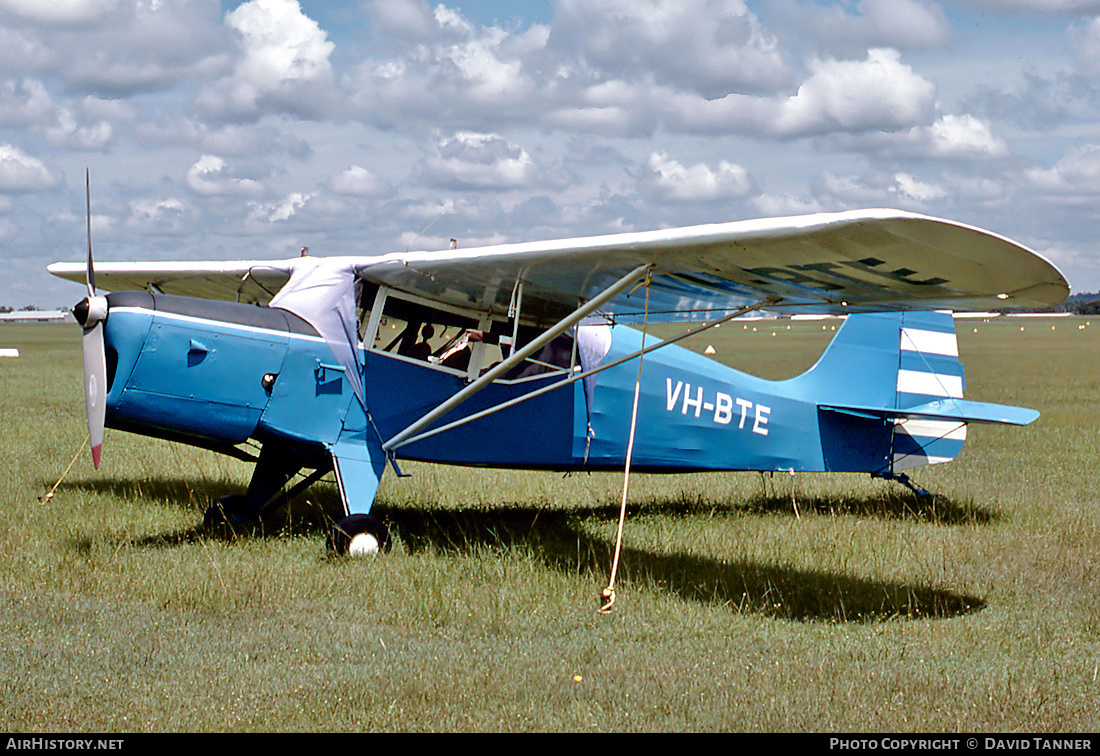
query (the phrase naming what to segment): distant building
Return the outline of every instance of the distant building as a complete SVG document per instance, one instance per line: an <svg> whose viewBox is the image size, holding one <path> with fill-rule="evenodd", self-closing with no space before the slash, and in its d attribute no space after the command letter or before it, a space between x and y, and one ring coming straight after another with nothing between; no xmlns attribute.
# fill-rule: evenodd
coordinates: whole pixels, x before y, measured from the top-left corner
<svg viewBox="0 0 1100 756"><path fill-rule="evenodd" d="M75 319L70 311L66 310L22 310L12 312L0 313L0 323L13 322L61 322L76 323Z"/></svg>

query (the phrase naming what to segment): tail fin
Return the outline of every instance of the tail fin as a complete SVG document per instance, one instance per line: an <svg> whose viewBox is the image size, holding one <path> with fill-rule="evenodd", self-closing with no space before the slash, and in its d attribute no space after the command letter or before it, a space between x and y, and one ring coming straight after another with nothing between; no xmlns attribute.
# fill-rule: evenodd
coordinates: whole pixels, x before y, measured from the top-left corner
<svg viewBox="0 0 1100 756"><path fill-rule="evenodd" d="M868 313L849 316L819 362L800 378L818 399L823 445L831 469L859 469L875 473L896 473L922 465L950 461L962 450L968 422L988 422L1024 425L1039 417L1035 410L964 400L965 374L959 358L953 316L945 312ZM839 453L829 450L830 442L861 427L865 432L859 455L850 446Z"/></svg>

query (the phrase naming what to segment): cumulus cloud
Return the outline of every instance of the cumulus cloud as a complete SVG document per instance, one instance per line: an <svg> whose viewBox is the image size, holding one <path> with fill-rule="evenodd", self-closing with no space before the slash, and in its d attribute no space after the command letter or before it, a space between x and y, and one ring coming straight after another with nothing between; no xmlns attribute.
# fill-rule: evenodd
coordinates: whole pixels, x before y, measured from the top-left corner
<svg viewBox="0 0 1100 756"><path fill-rule="evenodd" d="M134 200L129 203L132 218L142 221L155 221L165 218L171 218L181 215L185 212L185 204L177 198L165 198L149 199L144 199Z"/></svg>
<svg viewBox="0 0 1100 756"><path fill-rule="evenodd" d="M83 87L115 96L132 93L168 90L184 82L195 80L209 80L224 71L230 59L227 53L228 32L220 22L220 4L209 0L176 0L172 2L137 2L121 4L125 11L112 15L98 32L81 40L88 48L74 44L74 55L66 63L66 76Z"/></svg>
<svg viewBox="0 0 1100 756"><path fill-rule="evenodd" d="M551 125L562 130L642 137L659 129L691 133L736 132L798 137L839 131L902 130L933 121L936 87L903 61L897 49L875 48L854 57L813 59L799 84L797 71L785 61L777 42L740 0L645 0L564 0L556 6L552 25L534 24L521 31L474 24L452 9L406 0L392 18L377 7L374 15L416 37L417 42L363 61L343 83L351 93L347 100L361 117L387 127L414 119L481 125L490 111L495 122ZM874 8L903 0L874 0Z"/></svg>
<svg viewBox="0 0 1100 756"><path fill-rule="evenodd" d="M263 185L252 179L232 176L227 164L222 158L212 155L204 155L188 169L186 176L186 183L191 190L202 195L256 196L263 192Z"/></svg>
<svg viewBox="0 0 1100 756"><path fill-rule="evenodd" d="M741 0L562 0L556 4L549 46L566 64L559 74L599 81L618 80L628 81L651 80L660 85L693 91L711 99L732 93L772 92L790 81L790 72L776 42Z"/></svg>
<svg viewBox="0 0 1100 756"><path fill-rule="evenodd" d="M60 183L60 175L40 160L9 144L0 144L0 192L17 192L38 191L52 189Z"/></svg>
<svg viewBox="0 0 1100 756"><path fill-rule="evenodd" d="M168 2L76 0L72 2L53 1L32 3L0 0L0 14L7 14L0 26L0 68L13 74L58 78L71 89L117 96L169 89L185 80L199 77L209 79L223 71L230 57L221 49L230 38L221 21L220 3L215 0L175 0Z"/></svg>
<svg viewBox="0 0 1100 756"><path fill-rule="evenodd" d="M423 0L371 0L366 7L375 36L381 39L397 38L406 41L427 41L435 34L436 25L433 21L432 8Z"/></svg>
<svg viewBox="0 0 1100 756"><path fill-rule="evenodd" d="M40 257L71 246L81 179L56 167L85 165L89 149L109 154L111 176L97 193L100 207L112 207L114 255L171 257L192 249L219 256L287 254L287 227L308 222L314 249L387 249L483 241L571 236L765 214L778 215L867 206L935 207L1011 234L1030 223L1080 229L1070 246L1085 249L1100 196L1100 147L1094 145L1100 69L1100 19L987 13L980 29L949 24L959 17L934 0L768 0L555 0L537 11L518 5L503 11L516 19L487 22L462 4L432 0L340 0L335 6L289 0L0 0L0 222ZM1035 53L1022 63L1014 50L1024 25L1037 16ZM1000 33L1013 44L984 45Z"/></svg>
<svg viewBox="0 0 1100 756"><path fill-rule="evenodd" d="M119 0L40 0L36 2L28 2L24 0L0 0L0 9L16 16L36 23L66 25L84 24L95 20L114 10L119 4Z"/></svg>
<svg viewBox="0 0 1100 756"><path fill-rule="evenodd" d="M866 60L823 60L813 64L811 77L778 110L775 131L786 134L805 134L833 130L900 129L931 120L936 92L935 86L901 61L898 51L885 49L869 50Z"/></svg>
<svg viewBox="0 0 1100 756"><path fill-rule="evenodd" d="M1095 246L1091 240L1076 240L1054 241L1048 240L1032 241L1028 244L1064 272L1075 271L1091 282L1100 279L1100 262L1095 253ZM1095 284L1090 283L1084 288L1073 287L1075 291L1097 291Z"/></svg>
<svg viewBox="0 0 1100 756"><path fill-rule="evenodd" d="M226 15L226 24L240 35L242 44L242 57L237 66L238 74L261 90L271 90L288 80L314 81L327 78L332 74L328 58L334 48L316 22L304 15L296 0L251 0Z"/></svg>
<svg viewBox="0 0 1100 756"><path fill-rule="evenodd" d="M856 55L869 48L922 49L939 47L949 43L951 32L950 24L939 4L925 0L862 0L853 7L849 4L820 4L795 0L784 0L775 5L774 11L787 27L831 54L842 56Z"/></svg>
<svg viewBox="0 0 1100 756"><path fill-rule="evenodd" d="M949 194L942 186L920 181L908 173L900 172L894 175L894 185L890 190L901 198L923 203L945 198Z"/></svg>
<svg viewBox="0 0 1100 756"><path fill-rule="evenodd" d="M650 154L641 182L643 187L652 194L663 199L680 202L695 202L742 197L751 192L752 184L747 169L723 160L714 169L704 163L696 163L688 168L662 151Z"/></svg>
<svg viewBox="0 0 1100 756"><path fill-rule="evenodd" d="M1072 148L1065 156L1049 169L1034 168L1025 172L1025 177L1032 188L1049 195L1060 195L1065 198L1075 197L1092 199L1100 195L1100 144L1084 144Z"/></svg>
<svg viewBox="0 0 1100 756"><path fill-rule="evenodd" d="M0 25L0 69L12 75L39 75L45 71L49 71L59 58L58 54L36 29L14 28Z"/></svg>
<svg viewBox="0 0 1100 756"><path fill-rule="evenodd" d="M489 111L496 121L526 117L540 109L547 94L545 73L540 73L539 62L549 31L546 26L535 24L520 32L510 32L496 25L480 26L469 23L458 12L439 5L432 11L422 2L398 3L399 19L381 9L387 3L375 3L373 18L383 17L385 24L397 24L418 42L393 48L392 39L380 46L378 55L366 58L345 81L350 106L364 118L388 125L399 119L424 118L462 123L482 122Z"/></svg>
<svg viewBox="0 0 1100 756"><path fill-rule="evenodd" d="M104 120L89 124L83 124L77 121L73 113L66 109L60 109L57 113L57 122L45 129L47 139L51 145L79 150L98 150L108 143L113 134L113 128L110 123Z"/></svg>
<svg viewBox="0 0 1100 756"><path fill-rule="evenodd" d="M226 15L224 24L236 34L238 54L231 73L203 91L197 101L207 112L227 118L240 117L250 118L260 116L262 106L283 110L302 116L316 117L331 105L332 68L329 59L335 46L316 22L304 14L297 0L249 0Z"/></svg>
<svg viewBox="0 0 1100 756"><path fill-rule="evenodd" d="M114 136L113 120L126 121L133 117L129 105L88 96L70 108L55 101L41 81L27 77L19 81L10 79L0 84L0 126L16 127L43 134L51 146L81 150L101 150Z"/></svg>
<svg viewBox="0 0 1100 756"><path fill-rule="evenodd" d="M534 185L538 180L539 172L532 157L519 146L498 135L469 132L459 132L454 135L437 140L432 153L425 158L424 165L425 173L435 182L454 188L491 189L510 189Z"/></svg>
<svg viewBox="0 0 1100 756"><path fill-rule="evenodd" d="M347 81L352 105L365 117L385 125L402 116L480 122L489 108L497 121L545 121L561 127L610 133L636 133L654 128L666 114L658 103L679 95L705 100L735 93L773 93L793 83L793 76L774 40L740 0L669 0L577 2L566 0L556 5L552 24L533 24L522 31L474 24L452 9L408 0L393 5L372 4L372 18L379 25L416 39L416 43L364 61ZM676 126L676 113L665 124Z"/></svg>
<svg viewBox="0 0 1100 756"><path fill-rule="evenodd" d="M270 203L250 203L251 210L250 215L253 219L273 223L285 221L294 215L312 199L312 194L293 192L277 201Z"/></svg>
<svg viewBox="0 0 1100 756"><path fill-rule="evenodd" d="M332 177L328 182L329 189L338 194L377 198L391 194L393 189L375 176L371 172L359 165L352 165L347 169Z"/></svg>
<svg viewBox="0 0 1100 756"><path fill-rule="evenodd" d="M1010 151L1006 140L995 133L991 121L968 114L947 114L926 125L916 125L907 130L853 134L833 138L833 142L851 151L865 151L892 157L928 158L970 162L997 159L1007 157Z"/></svg>
<svg viewBox="0 0 1100 756"><path fill-rule="evenodd" d="M273 124L241 123L213 124L178 114L167 118L140 120L134 125L133 132L145 147L164 147L185 146L202 153L226 156L287 156L300 160L307 159L312 153L312 147L293 132L280 128Z"/></svg>
<svg viewBox="0 0 1100 756"><path fill-rule="evenodd" d="M129 216L124 219L124 227L146 234L177 232L185 229L184 219L192 212L186 203L176 197L154 198L148 197L129 201Z"/></svg>
<svg viewBox="0 0 1100 756"><path fill-rule="evenodd" d="M934 180L919 175L914 171L894 171L870 170L860 175L840 175L826 171L814 182L817 201L826 209L900 206L925 211L950 204L951 210L947 215L958 213L961 207L992 209L1004 207L1012 197L1012 192L1019 183L1018 177L1007 178L1008 174L996 173L991 176L974 171L964 172L948 169L937 175ZM999 224L990 223L989 227L996 228Z"/></svg>
<svg viewBox="0 0 1100 756"><path fill-rule="evenodd" d="M1075 61L1078 68L1085 73L1091 76L1100 75L1100 17L1094 17L1081 21L1070 28L1070 38Z"/></svg>
<svg viewBox="0 0 1100 756"><path fill-rule="evenodd" d="M979 4L1001 10L1032 10L1044 12L1064 13L1062 12L1083 13L1096 12L1100 11L1100 1L1096 0L974 0Z"/></svg>
<svg viewBox="0 0 1100 756"><path fill-rule="evenodd" d="M820 193L837 201L842 205L855 206L882 206L890 197L893 178L873 172L859 177L839 175L831 171L825 171L818 181Z"/></svg>
<svg viewBox="0 0 1100 756"><path fill-rule="evenodd" d="M1004 139L995 135L989 122L970 115L947 115L934 122L927 130L932 155L939 157L980 159L985 158L999 158L1008 155L1008 146Z"/></svg>
<svg viewBox="0 0 1100 756"><path fill-rule="evenodd" d="M775 137L801 137L843 133L905 131L917 125L931 123L934 114L936 86L900 61L900 54L893 50L871 50L864 60L820 60L812 62L810 74L794 94L786 96L762 97L734 94L710 101L689 92L655 91L651 88L637 87L627 96L626 89L615 92L616 98L604 104L626 110L626 101L638 102L640 113L651 113L653 118L676 131L704 133L734 132Z"/></svg>
<svg viewBox="0 0 1100 756"><path fill-rule="evenodd" d="M548 116L548 120L562 127L638 135L650 132L659 125L677 132L714 134L731 132L787 138L862 132L904 132L916 126L931 124L935 111L936 86L901 61L897 50L872 49L863 60L816 60L810 64L810 74L793 94L766 97L733 93L713 100L691 92L642 83L610 82L588 88L576 107L561 108Z"/></svg>
<svg viewBox="0 0 1100 756"><path fill-rule="evenodd" d="M1003 206L1010 197L1010 193L1004 179L968 174L952 174L947 177L950 183L952 195L966 201L987 207Z"/></svg>
<svg viewBox="0 0 1100 756"><path fill-rule="evenodd" d="M9 79L0 84L0 126L24 127L42 123L53 117L55 108L53 100L40 80L27 77L20 80Z"/></svg>
<svg viewBox="0 0 1100 756"><path fill-rule="evenodd" d="M762 194L752 199L752 206L761 216L768 217L798 215L817 213L823 210L821 203L815 199L798 197L790 195Z"/></svg>

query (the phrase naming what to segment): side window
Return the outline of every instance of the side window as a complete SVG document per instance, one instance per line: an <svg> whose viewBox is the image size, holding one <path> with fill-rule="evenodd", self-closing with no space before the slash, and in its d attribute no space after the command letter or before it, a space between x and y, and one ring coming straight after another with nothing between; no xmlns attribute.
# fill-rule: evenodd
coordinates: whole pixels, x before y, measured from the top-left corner
<svg viewBox="0 0 1100 756"><path fill-rule="evenodd" d="M476 319L437 309L390 295L386 297L372 348L378 350L466 372L476 344L485 340Z"/></svg>
<svg viewBox="0 0 1100 756"><path fill-rule="evenodd" d="M531 326L515 327L514 321L479 319L474 313L464 314L431 306L423 300L413 301L391 291L374 289L359 298L359 333L362 340L373 338L371 344L362 343L364 347L464 373L470 380L477 377L541 335L545 330ZM555 339L509 371L501 380L517 380L559 371L569 371L577 362L575 339L570 333Z"/></svg>
<svg viewBox="0 0 1100 756"><path fill-rule="evenodd" d="M356 312L359 340L361 346L365 346L363 342L370 324L372 311L377 298L379 287L361 279L356 279Z"/></svg>
<svg viewBox="0 0 1100 756"><path fill-rule="evenodd" d="M506 374L505 380L514 380L543 374L571 369L576 359L575 341L573 335L567 333L559 336L544 346ZM516 349L521 348L543 334L543 329L524 326L518 330Z"/></svg>

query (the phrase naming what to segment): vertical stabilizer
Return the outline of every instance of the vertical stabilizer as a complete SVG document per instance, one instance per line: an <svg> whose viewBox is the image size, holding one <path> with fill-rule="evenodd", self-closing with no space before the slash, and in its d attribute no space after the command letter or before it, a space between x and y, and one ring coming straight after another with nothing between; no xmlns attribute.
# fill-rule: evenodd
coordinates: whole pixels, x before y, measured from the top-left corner
<svg viewBox="0 0 1100 756"><path fill-rule="evenodd" d="M897 408L914 410L935 401L962 399L965 382L964 369L959 357L953 318L948 312L904 313L900 334L900 356L897 383ZM927 464L946 462L955 458L962 449L966 436L966 420L959 418L937 418L915 416L894 418L894 439L891 472L895 473Z"/></svg>
<svg viewBox="0 0 1100 756"><path fill-rule="evenodd" d="M966 379L959 358L953 318L948 312L895 312L850 315L816 365L798 379L818 400L823 449L828 469L865 471L880 474L898 473L918 466L949 461L961 451L966 435L966 410L973 404L961 401Z"/></svg>

